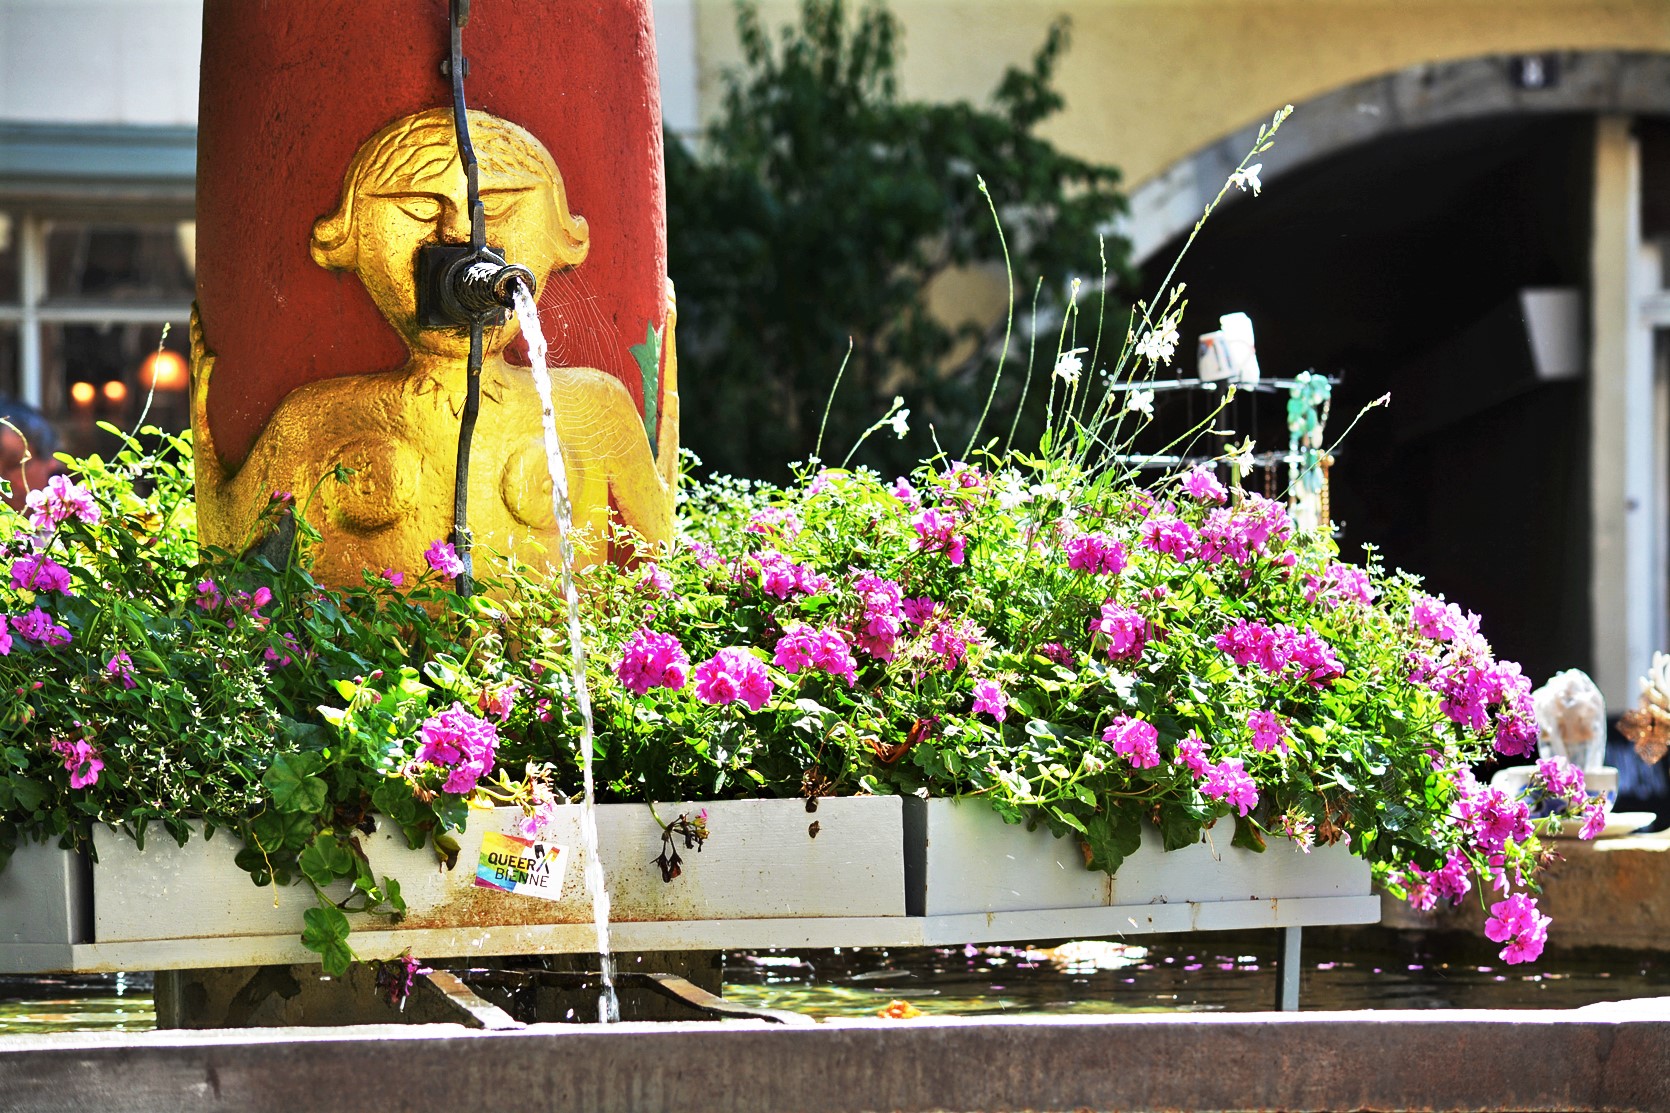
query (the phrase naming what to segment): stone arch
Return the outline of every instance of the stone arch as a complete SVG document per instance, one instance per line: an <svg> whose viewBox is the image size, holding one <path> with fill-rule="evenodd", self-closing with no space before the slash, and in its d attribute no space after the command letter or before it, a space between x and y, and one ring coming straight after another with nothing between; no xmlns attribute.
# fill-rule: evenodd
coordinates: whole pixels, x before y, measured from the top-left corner
<svg viewBox="0 0 1670 1113"><path fill-rule="evenodd" d="M1278 142L1264 158L1262 180L1267 183L1344 150L1409 131L1497 115L1572 113L1670 115L1670 53L1606 51L1554 52L1535 55L1495 55L1421 64L1344 86L1302 102L1281 130ZM1230 133L1172 164L1131 191L1129 215L1122 230L1132 241L1134 262L1141 263L1190 228L1254 142L1260 120ZM1535 88L1516 76L1529 56L1542 64L1545 83Z"/></svg>

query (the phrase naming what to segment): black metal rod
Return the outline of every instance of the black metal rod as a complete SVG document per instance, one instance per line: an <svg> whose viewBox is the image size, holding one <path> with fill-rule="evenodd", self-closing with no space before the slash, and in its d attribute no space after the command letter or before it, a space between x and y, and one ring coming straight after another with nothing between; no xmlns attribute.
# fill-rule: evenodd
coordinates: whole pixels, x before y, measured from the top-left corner
<svg viewBox="0 0 1670 1113"><path fill-rule="evenodd" d="M462 411L456 463L452 543L462 565L462 571L455 581L455 591L466 598L472 594L474 585L473 570L472 535L468 525L468 484L471 444L479 409L483 335L483 322L478 317L470 323L470 349L464 406Z"/></svg>
<svg viewBox="0 0 1670 1113"><path fill-rule="evenodd" d="M467 372L466 393L460 426L455 477L454 514L452 543L462 563L462 571L455 581L455 592L466 598L472 594L474 586L472 540L468 522L468 491L471 442L479 410L483 339L483 321L478 317L470 323L470 350ZM469 15L469 0L450 0L450 48L449 67L452 90L453 116L460 159L466 176L467 200L470 210L472 248L485 247L485 216L479 193L479 171L469 131L464 85L466 65L463 53L462 32Z"/></svg>

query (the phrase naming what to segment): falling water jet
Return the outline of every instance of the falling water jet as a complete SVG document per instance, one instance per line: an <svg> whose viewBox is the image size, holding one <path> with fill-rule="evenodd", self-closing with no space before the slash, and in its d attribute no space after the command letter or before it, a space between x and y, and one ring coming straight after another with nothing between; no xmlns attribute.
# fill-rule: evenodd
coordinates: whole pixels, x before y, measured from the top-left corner
<svg viewBox="0 0 1670 1113"><path fill-rule="evenodd" d="M526 283L518 280L514 289L515 310L528 346L532 374L541 404L541 420L547 466L552 482L552 509L559 528L562 584L566 603L574 690L581 717L581 749L584 797L582 805L581 831L585 860L585 883L592 902L603 991L599 1001L599 1020L607 1024L620 1019L608 933L609 899L598 849L593 761L594 724L586 676L578 597L574 577L574 548L572 540L572 513L567 476L556 426L546 355L547 350L534 298Z"/></svg>

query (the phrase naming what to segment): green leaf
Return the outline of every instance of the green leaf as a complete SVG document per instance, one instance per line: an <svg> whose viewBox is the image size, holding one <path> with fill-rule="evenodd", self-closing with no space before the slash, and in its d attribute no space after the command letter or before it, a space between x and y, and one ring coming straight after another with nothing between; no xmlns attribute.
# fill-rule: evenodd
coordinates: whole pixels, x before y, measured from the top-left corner
<svg viewBox="0 0 1670 1113"><path fill-rule="evenodd" d="M319 757L313 753L279 754L262 778L262 783L272 795L275 806L282 811L315 814L323 810L327 799L327 784L313 773L320 765Z"/></svg>
<svg viewBox="0 0 1670 1113"><path fill-rule="evenodd" d="M48 797L48 789L44 784L31 778L14 776L9 781L17 810L25 812L32 812L39 808Z"/></svg>
<svg viewBox="0 0 1670 1113"><path fill-rule="evenodd" d="M646 327L645 341L629 348L640 370L644 408L644 425L653 455L657 449L657 409L659 398L659 390L662 338L661 334L651 324Z"/></svg>
<svg viewBox="0 0 1670 1113"><path fill-rule="evenodd" d="M1249 816L1237 816L1235 820L1235 832L1231 845L1262 853L1266 848L1266 842L1262 833Z"/></svg>
<svg viewBox="0 0 1670 1113"><path fill-rule="evenodd" d="M308 843L315 829L312 817L298 813L278 811L270 808L250 821L246 838L269 856L298 851Z"/></svg>
<svg viewBox="0 0 1670 1113"><path fill-rule="evenodd" d="M1198 809L1181 803L1169 801L1160 806L1158 825L1166 851L1179 850L1200 842L1207 817L1205 809Z"/></svg>
<svg viewBox="0 0 1670 1113"><path fill-rule="evenodd" d="M1104 810L1089 816L1085 824L1087 844L1090 850L1089 867L1114 874L1126 858L1140 847L1142 816L1140 806L1130 802L1111 802Z"/></svg>
<svg viewBox="0 0 1670 1113"><path fill-rule="evenodd" d="M320 888L324 888L340 877L347 876L353 872L356 858L338 836L333 833L319 832L298 857L298 866L309 880Z"/></svg>
<svg viewBox="0 0 1670 1113"><path fill-rule="evenodd" d="M320 955L325 972L335 977L345 976L357 957L347 943L350 927L347 917L338 909L322 899L319 906L304 911L304 927L302 938L303 945Z"/></svg>

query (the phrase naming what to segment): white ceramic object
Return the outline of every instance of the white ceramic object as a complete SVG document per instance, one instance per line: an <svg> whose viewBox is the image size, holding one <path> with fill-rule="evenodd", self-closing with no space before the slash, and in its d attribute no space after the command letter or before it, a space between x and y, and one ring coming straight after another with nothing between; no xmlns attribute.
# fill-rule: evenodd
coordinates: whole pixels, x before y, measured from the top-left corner
<svg viewBox="0 0 1670 1113"><path fill-rule="evenodd" d="M1556 674L1533 694L1539 738L1540 757L1564 757L1586 772L1603 768L1605 757L1605 703L1603 695L1590 677L1580 670L1570 669Z"/></svg>
<svg viewBox="0 0 1670 1113"><path fill-rule="evenodd" d="M1611 767L1601 767L1584 773L1586 791L1592 796L1599 795L1603 797L1606 809L1610 812L1616 800L1618 769ZM1530 780L1536 769L1536 765L1522 765L1499 770L1491 779L1491 787L1503 790L1512 798L1517 798L1528 789Z"/></svg>

